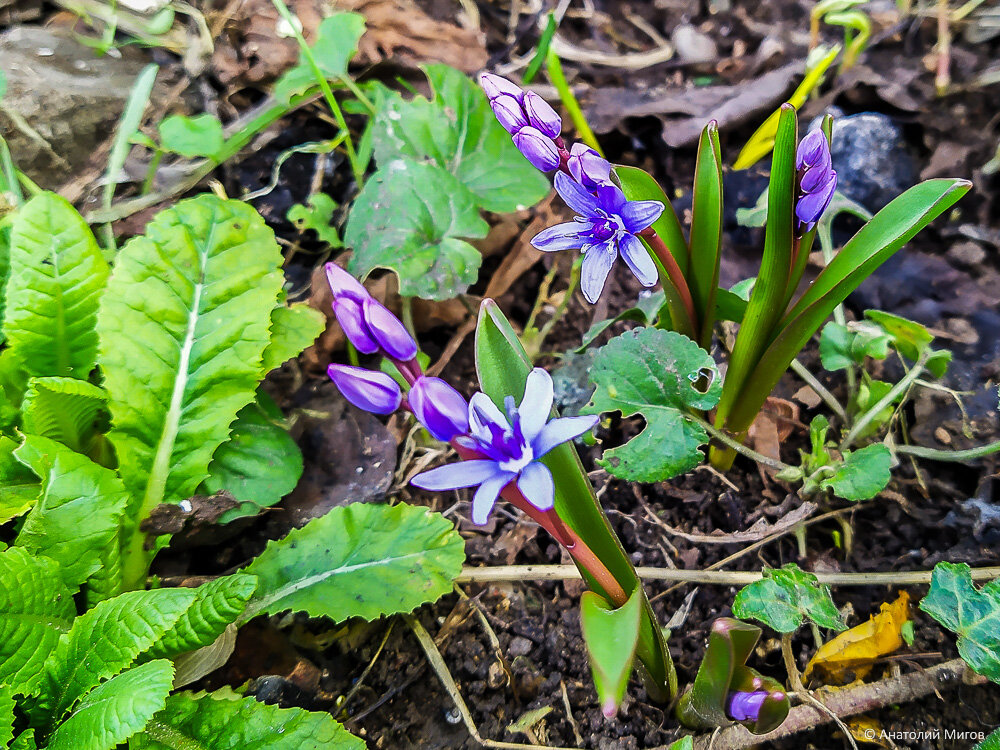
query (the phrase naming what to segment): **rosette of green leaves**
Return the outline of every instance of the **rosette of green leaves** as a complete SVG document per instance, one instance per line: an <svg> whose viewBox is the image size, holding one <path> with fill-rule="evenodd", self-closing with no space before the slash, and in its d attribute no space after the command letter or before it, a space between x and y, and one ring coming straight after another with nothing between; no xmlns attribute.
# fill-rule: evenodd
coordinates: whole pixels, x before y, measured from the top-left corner
<svg viewBox="0 0 1000 750"><path fill-rule="evenodd" d="M756 721L740 722L753 734L765 734L780 726L789 713L790 703L782 685L772 678L765 677L745 665L762 632L758 627L730 618L720 618L713 623L706 652L693 683L681 697L676 710L677 718L689 728L708 729L736 724L727 713L726 706L729 693L767 690L770 694L763 703Z"/></svg>

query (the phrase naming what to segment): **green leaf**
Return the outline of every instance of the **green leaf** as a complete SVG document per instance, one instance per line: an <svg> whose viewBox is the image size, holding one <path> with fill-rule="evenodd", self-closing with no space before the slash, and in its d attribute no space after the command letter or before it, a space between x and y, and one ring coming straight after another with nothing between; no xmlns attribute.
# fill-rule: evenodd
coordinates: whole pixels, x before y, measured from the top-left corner
<svg viewBox="0 0 1000 750"><path fill-rule="evenodd" d="M325 329L326 321L324 314L305 303L298 303L288 306L283 303L273 309L271 315L270 341L262 356L262 372L266 373L277 368L290 359L297 356L306 348L312 345L315 340Z"/></svg>
<svg viewBox="0 0 1000 750"><path fill-rule="evenodd" d="M289 610L341 621L353 616L371 620L383 615L408 612L449 592L464 560L464 541L445 518L422 508L401 504L394 506L356 503L340 507L288 534L284 539L270 542L264 551L243 571L258 576L261 581L241 620L246 621L260 614L274 614Z"/></svg>
<svg viewBox="0 0 1000 750"><path fill-rule="evenodd" d="M922 356L927 356L925 366L937 378L943 377L951 358L951 353L945 349L931 353L930 345L934 337L923 325L899 316L878 310L867 310L864 315L880 328L890 339L894 348L902 355L915 362Z"/></svg>
<svg viewBox="0 0 1000 750"><path fill-rule="evenodd" d="M102 553L117 537L120 522L127 500L127 493L116 473L95 463L88 458L51 439L27 434L23 444L13 452L15 457L34 472L41 480L41 496L26 518L17 538L17 544L35 554L44 555L59 563L62 576L67 585L76 588L100 568Z"/></svg>
<svg viewBox="0 0 1000 750"><path fill-rule="evenodd" d="M94 436L96 419L106 404L107 394L103 389L86 381L67 377L30 378L22 405L23 417L23 432L49 438L65 445L76 452L86 453Z"/></svg>
<svg viewBox="0 0 1000 750"><path fill-rule="evenodd" d="M623 699L632 668L639 636L643 604L643 597L638 587L623 606L615 609L602 597L591 591L584 592L581 598L581 626L595 684L604 715L609 718L615 715Z"/></svg>
<svg viewBox="0 0 1000 750"><path fill-rule="evenodd" d="M9 744L14 737L14 728L15 717L14 713L15 705L13 690L4 685L0 685L0 748L7 748Z"/></svg>
<svg viewBox="0 0 1000 750"><path fill-rule="evenodd" d="M847 369L852 366L863 364L866 356L883 360L887 355L892 338L876 325L862 323L853 325L852 329L835 322L829 322L823 327L819 345L821 360L825 369L832 372Z"/></svg>
<svg viewBox="0 0 1000 750"><path fill-rule="evenodd" d="M696 314L700 315L698 341L707 349L711 347L715 319L715 298L719 277L723 214L723 196L721 150L719 142L717 122L713 119L703 130L698 147L693 195L690 246L691 263L688 278Z"/></svg>
<svg viewBox="0 0 1000 750"><path fill-rule="evenodd" d="M946 211L966 193L972 184L964 180L938 179L923 182L911 188L891 202L860 230L821 272L777 326L775 335L741 390L742 394L728 421L729 427L739 431L749 426L772 389L793 359L836 307L885 261L932 221Z"/></svg>
<svg viewBox="0 0 1000 750"><path fill-rule="evenodd" d="M56 647L45 663L42 695L33 713L33 726L40 726L52 721L57 721L81 698L100 683L132 666L138 656L158 641L178 620L198 597L191 589L170 588L128 592L102 602L75 620L69 632L61 636Z"/></svg>
<svg viewBox="0 0 1000 750"><path fill-rule="evenodd" d="M599 503L573 443L565 443L551 450L542 460L551 471L555 481L555 508L560 518L573 529L608 568L625 592L631 593L642 587L631 561L611 527ZM498 405L502 405L506 396L523 394L532 364L512 327L492 299L485 299L481 305L475 339L477 373L481 389ZM643 618L636 654L646 669L641 673L648 693L656 700L670 701L677 692L677 678L661 629L644 593ZM584 568L578 566L590 589L608 599L607 593Z"/></svg>
<svg viewBox="0 0 1000 750"><path fill-rule="evenodd" d="M60 633L68 630L75 614L72 593L63 582L56 563L44 557L31 555L21 548L12 547L0 552L0 684L10 685L20 694L31 695L35 693L41 681L42 664L58 642Z"/></svg>
<svg viewBox="0 0 1000 750"><path fill-rule="evenodd" d="M211 456L226 439L238 411L252 401L261 373L262 355L270 340L271 315L282 285L281 256L273 235L257 212L242 202L205 194L181 202L154 217L144 236L131 239L121 250L99 314L100 361L105 377L114 429L108 434L119 456L121 477L133 497L127 516L138 524L161 502L176 503L194 494L207 475ZM151 554L142 550L142 536L134 534L125 551L126 585L135 585L144 575Z"/></svg>
<svg viewBox="0 0 1000 750"><path fill-rule="evenodd" d="M530 207L547 195L550 189L548 180L530 164L514 145L509 134L497 121L482 90L462 72L443 64L430 64L422 67L433 89L433 99L429 100L419 96L407 101L397 93L383 89L378 111L374 118L373 137L375 157L381 168L398 159L428 161L451 173L474 197L473 203L489 211L507 213ZM452 185L435 187L435 192L456 190Z"/></svg>
<svg viewBox="0 0 1000 750"><path fill-rule="evenodd" d="M620 411L625 418L641 413L647 422L643 431L623 446L606 450L599 464L619 478L646 482L661 481L690 470L704 459L699 447L709 438L703 427L686 419L685 414L688 409L709 410L717 403L721 389L717 370L711 357L694 342L678 333L651 328L628 331L598 350L590 380L598 387L583 413L596 414L609 411Z"/></svg>
<svg viewBox="0 0 1000 750"><path fill-rule="evenodd" d="M243 612L257 586L257 577L238 573L211 580L194 589L184 589L193 591L196 596L187 609L154 644L139 657L140 662L163 657L171 658L211 644L219 637L230 623L234 623Z"/></svg>
<svg viewBox="0 0 1000 750"><path fill-rule="evenodd" d="M284 426L284 419L276 404L262 390L258 395L258 400L244 407L238 414L229 439L218 448L209 467L209 475L202 484L202 493L211 495L226 489L242 504L225 512L217 521L222 525L238 518L256 515L265 508L273 506L294 489L303 471L303 460L301 451Z"/></svg>
<svg viewBox="0 0 1000 750"><path fill-rule="evenodd" d="M839 497L853 501L872 499L887 486L891 478L892 457L889 448L882 443L870 445L853 452L845 453L843 463L833 475L820 483L822 487L829 488Z"/></svg>
<svg viewBox="0 0 1000 750"><path fill-rule="evenodd" d="M958 650L963 659L976 671L996 683L1000 683L1000 579L989 582L980 589L974 588L969 565L941 562L935 566L928 594L920 602L920 609L930 615L940 624L958 635Z"/></svg>
<svg viewBox="0 0 1000 750"><path fill-rule="evenodd" d="M36 502L42 490L36 475L24 466L13 454L19 445L7 436L0 436L0 525L28 511Z"/></svg>
<svg viewBox="0 0 1000 750"><path fill-rule="evenodd" d="M355 249L347 268L353 274L362 278L376 268L388 268L399 276L400 294L438 300L451 298L465 291L477 279L481 253L462 238L481 238L487 235L488 225L480 216L471 196L451 174L436 165L401 159L382 163L381 169L367 181L350 214L345 234L346 243Z"/></svg>
<svg viewBox="0 0 1000 750"><path fill-rule="evenodd" d="M173 680L173 666L168 660L156 660L126 671L96 687L87 694L69 717L53 733L46 747L50 750L112 750L142 729L153 716L164 708Z"/></svg>
<svg viewBox="0 0 1000 750"><path fill-rule="evenodd" d="M4 330L11 353L23 364L27 374L34 376L68 376L85 379L94 367L97 348L95 328L99 300L106 283L109 270L91 231L75 209L64 199L52 193L41 193L26 204L16 213L11 234L10 273L6 290L6 312Z"/></svg>
<svg viewBox="0 0 1000 750"><path fill-rule="evenodd" d="M669 745L667 750L694 750L693 738L691 735L687 735Z"/></svg>
<svg viewBox="0 0 1000 750"><path fill-rule="evenodd" d="M828 586L819 584L815 575L804 571L792 562L779 569L763 569L763 579L743 588L736 596L732 609L735 616L742 619L757 619L780 633L791 633L798 629L805 617L820 627L840 631L847 629L834 603Z"/></svg>
<svg viewBox="0 0 1000 750"><path fill-rule="evenodd" d="M316 63L320 70L328 79L336 80L346 75L349 62L357 52L358 43L365 30L365 21L363 15L347 12L338 12L322 20L318 26L316 39L311 49ZM300 56L300 62L281 76L274 86L273 95L280 102L288 104L292 97L305 92L318 85L312 67L304 56Z"/></svg>
<svg viewBox="0 0 1000 750"><path fill-rule="evenodd" d="M333 214L337 207L336 202L328 195L324 193L315 193L308 196L307 204L295 204L287 211L286 219L294 224L300 234L310 229L316 233L320 241L327 243L332 250L343 246L336 227L332 226Z"/></svg>
<svg viewBox="0 0 1000 750"><path fill-rule="evenodd" d="M231 750L249 748L256 750L364 750L365 743L348 732L325 711L308 711L298 708L281 708L238 696L226 687L212 693L178 692L167 699L165 709L155 716L145 732L132 738L129 743L129 750Z"/></svg>
<svg viewBox="0 0 1000 750"><path fill-rule="evenodd" d="M207 157L217 160L225 145L225 138L222 126L217 117L207 112L191 117L178 114L170 115L161 122L158 127L161 145L164 151L175 153L188 158Z"/></svg>
<svg viewBox="0 0 1000 750"><path fill-rule="evenodd" d="M998 729L993 732L982 742L977 744L972 750L1000 750L1000 729Z"/></svg>
<svg viewBox="0 0 1000 750"><path fill-rule="evenodd" d="M27 729L16 737L8 750L37 750L37 745L34 736L34 729Z"/></svg>
<svg viewBox="0 0 1000 750"><path fill-rule="evenodd" d="M773 335L774 327L784 312L785 290L792 262L793 226L793 204L796 174L795 161L797 125L795 111L789 104L781 106L776 132L768 194L768 204L764 246L761 264L734 346L715 420L717 427L729 427L733 432L740 433L745 429L744 424L730 424L730 412L738 410L742 395ZM769 387L760 399L761 405L770 391Z"/></svg>
<svg viewBox="0 0 1000 750"><path fill-rule="evenodd" d="M652 325L655 321L658 313L665 301L665 293L661 289L640 297L636 306L625 310L613 318L606 319L593 323L583 336L581 345L577 348L576 353L582 353L602 333L615 323L622 321L632 321L639 322L646 326Z"/></svg>

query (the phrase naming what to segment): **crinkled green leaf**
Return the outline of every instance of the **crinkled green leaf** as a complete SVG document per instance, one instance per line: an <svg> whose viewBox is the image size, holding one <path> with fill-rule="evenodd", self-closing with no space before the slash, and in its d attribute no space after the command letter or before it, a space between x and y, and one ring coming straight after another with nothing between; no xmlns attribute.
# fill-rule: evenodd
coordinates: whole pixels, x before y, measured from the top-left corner
<svg viewBox="0 0 1000 750"><path fill-rule="evenodd" d="M122 479L132 496L128 517L140 521L160 502L178 502L194 494L208 474L208 465L216 449L225 441L238 411L252 401L261 373L262 355L270 340L271 316L282 285L281 256L273 234L256 211L242 202L205 194L183 201L155 216L144 236L131 239L120 252L102 304L99 318L100 356L114 426L109 436L118 454ZM146 574L136 568L130 578Z"/></svg>
<svg viewBox="0 0 1000 750"><path fill-rule="evenodd" d="M41 496L28 514L17 537L17 544L34 553L44 555L59 563L61 574L66 584L74 588L85 581L101 567L101 554L117 537L121 519L129 496L116 473L95 463L88 458L51 439L35 435L27 435L22 445L13 454L41 479Z"/></svg>
<svg viewBox="0 0 1000 750"><path fill-rule="evenodd" d="M323 19L319 25L316 39L311 48L313 56L320 70L328 79L335 80L347 74L348 64L357 52L358 43L365 30L365 21L363 15L347 12L337 12ZM277 100L287 104L293 96L304 93L318 85L312 67L304 57L300 57L299 63L281 76L274 86L273 93Z"/></svg>
<svg viewBox="0 0 1000 750"><path fill-rule="evenodd" d="M286 429L280 410L267 395L260 392L257 401L246 406L238 414L228 441L222 444L216 452L209 467L209 475L202 485L203 493L211 495L223 490L229 491L241 504L220 516L218 523L228 523L238 518L255 515L265 508L273 506L294 489L303 471L303 458L299 448ZM270 402L271 409L265 410L260 401Z"/></svg>
<svg viewBox="0 0 1000 750"><path fill-rule="evenodd" d="M595 322L590 327L583 335L581 344L576 351L579 353L591 345L598 336L615 323L623 321L635 321L647 326L651 325L656 319L658 313L665 303L665 294L661 289L647 294L642 293L635 307L629 308L614 317Z"/></svg>
<svg viewBox="0 0 1000 750"><path fill-rule="evenodd" d="M86 452L95 430L95 420L107 401L107 393L101 388L86 381L67 377L47 377L30 379L22 405L24 432L53 439L78 452Z"/></svg>
<svg viewBox="0 0 1000 750"><path fill-rule="evenodd" d="M423 68L435 94L431 100L418 96L406 101L397 93L383 90L374 122L373 137L375 158L381 167L396 159L428 160L449 172L475 196L475 202L485 210L506 213L533 206L550 191L548 180L531 165L513 144L511 137L497 121L482 90L462 72L443 64L429 64ZM425 182L439 191L446 188Z"/></svg>
<svg viewBox="0 0 1000 750"><path fill-rule="evenodd" d="M323 332L326 322L325 315L305 303L298 303L288 306L283 302L274 308L271 315L270 341L262 356L262 372L266 373L280 366L288 360L299 355L304 349L312 345L316 338Z"/></svg>
<svg viewBox="0 0 1000 750"><path fill-rule="evenodd" d="M155 716L145 732L135 736L129 742L129 750L318 750L364 750L366 743L348 732L325 711L308 711L298 708L282 708L239 696L227 687L211 693L180 692L170 696L163 711Z"/></svg>
<svg viewBox="0 0 1000 750"><path fill-rule="evenodd" d="M321 241L327 243L331 248L335 249L343 246L336 227L332 225L334 211L338 208L336 202L328 195L324 193L314 193L308 197L307 204L295 204L287 211L286 218L295 225L298 231L302 233L308 230L313 230Z"/></svg>
<svg viewBox="0 0 1000 750"><path fill-rule="evenodd" d="M488 233L488 224L482 219L470 193L462 188L455 178L440 166L406 159L382 162L380 170L367 181L350 214L345 234L346 243L355 249L347 268L353 274L362 278L376 268L388 268L399 276L400 294L431 299L447 299L464 292L477 279L481 253L462 238L482 238Z"/></svg>
<svg viewBox="0 0 1000 750"><path fill-rule="evenodd" d="M68 376L85 379L94 366L97 348L96 320L99 300L106 283L109 270L91 231L75 209L63 198L52 193L42 193L29 201L16 214L11 232L10 273L6 289L6 312L4 327L8 345L30 376Z"/></svg>
<svg viewBox="0 0 1000 750"><path fill-rule="evenodd" d="M113 750L143 728L156 713L164 708L173 680L173 665L167 660L156 660L128 670L97 686L84 697L74 711L54 732L46 746L48 750Z"/></svg>
<svg viewBox="0 0 1000 750"><path fill-rule="evenodd" d="M139 655L155 644L178 620L198 597L191 589L170 588L128 592L98 604L91 610L76 619L68 633L61 636L55 649L45 663L42 694L33 713L33 726L41 726L60 719L78 700L103 681L129 668Z"/></svg>
<svg viewBox="0 0 1000 750"><path fill-rule="evenodd" d="M75 612L72 593L63 582L57 564L48 558L32 555L22 548L12 547L0 552L0 684L7 684L22 694L34 694L40 682L43 662L58 642L60 634L70 628Z"/></svg>
<svg viewBox="0 0 1000 750"><path fill-rule="evenodd" d="M13 456L18 444L7 436L0 436L0 525L28 511L38 499L41 489L37 476Z"/></svg>
<svg viewBox="0 0 1000 750"><path fill-rule="evenodd" d="M969 565L941 562L935 566L928 594L919 602L920 609L930 615L940 624L958 635L958 651L963 658L975 671L1000 684L1000 579L991 581L978 590L973 584Z"/></svg>
<svg viewBox="0 0 1000 750"><path fill-rule="evenodd" d="M0 685L0 748L7 748L14 736L14 725L15 717L14 713L15 703L13 690L4 685Z"/></svg>
<svg viewBox="0 0 1000 750"><path fill-rule="evenodd" d="M638 588L620 608L612 608L604 598L591 591L584 592L581 598L581 627L599 699L605 716L613 716L622 702L632 668L639 636L643 606L643 597Z"/></svg>
<svg viewBox="0 0 1000 750"><path fill-rule="evenodd" d="M1000 750L1000 729L998 729L993 732L982 742L977 744L972 750Z"/></svg>
<svg viewBox="0 0 1000 750"><path fill-rule="evenodd" d="M242 614L257 585L256 576L236 573L207 582L192 590L196 595L195 599L175 623L139 658L143 661L163 657L170 658L208 645L215 641L224 630Z"/></svg>
<svg viewBox="0 0 1000 750"><path fill-rule="evenodd" d="M34 736L34 729L27 729L15 738L13 742L10 746L9 750L36 750L37 746Z"/></svg>
<svg viewBox="0 0 1000 750"><path fill-rule="evenodd" d="M647 422L643 431L623 446L605 450L603 459L599 463L614 475L624 479L649 482L664 480L689 470L703 460L699 447L708 440L705 429L685 418L686 410L708 410L718 402L722 384L712 357L682 334L653 328L645 328L627 332L617 337L599 350L591 374L591 380L598 387L583 413L595 414L619 410L625 418L641 413Z"/></svg>
<svg viewBox="0 0 1000 750"><path fill-rule="evenodd" d="M208 112L191 117L179 114L170 115L159 124L160 144L164 150L189 158L208 157L217 159L225 144L225 138L222 126L218 118Z"/></svg>
<svg viewBox="0 0 1000 750"><path fill-rule="evenodd" d="M819 584L815 575L802 570L792 562L779 569L764 569L762 579L743 588L737 595L733 604L733 614L738 618L759 620L778 632L791 633L800 627L805 617L820 627L841 631L847 629L834 603L828 586Z"/></svg>
<svg viewBox="0 0 1000 750"><path fill-rule="evenodd" d="M887 446L880 443L867 446L856 451L845 453L843 462L832 476L821 482L821 486L829 488L839 497L853 501L872 499L887 486L891 478L892 455Z"/></svg>
<svg viewBox="0 0 1000 750"><path fill-rule="evenodd" d="M448 592L464 561L464 542L448 520L423 508L401 504L393 506L357 503L340 507L267 545L266 549L242 571L258 576L261 581L242 618L243 622L259 614L272 614L290 610L340 621L354 616L372 620L382 615L407 612Z"/></svg>
<svg viewBox="0 0 1000 750"><path fill-rule="evenodd" d="M854 365L863 364L866 356L878 359L885 359L892 337L877 326L861 323L850 329L836 322L829 322L822 329L819 348L822 364L825 369L832 372L846 369Z"/></svg>

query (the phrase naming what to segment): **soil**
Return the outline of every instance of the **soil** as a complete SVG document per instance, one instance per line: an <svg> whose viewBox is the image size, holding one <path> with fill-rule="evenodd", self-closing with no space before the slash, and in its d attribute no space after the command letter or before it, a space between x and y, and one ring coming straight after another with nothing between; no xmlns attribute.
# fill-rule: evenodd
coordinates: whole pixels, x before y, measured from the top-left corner
<svg viewBox="0 0 1000 750"><path fill-rule="evenodd" d="M953 93L936 99L933 86L934 18L898 19L891 3L873 4L876 37L855 71L839 77L830 92L803 107L803 123L833 104L848 114L876 110L899 122L921 176L969 176L976 186L954 212L925 231L847 302L854 319L873 305L927 324L956 355L945 385L965 392L966 421L951 394L926 391L904 415L914 440L933 447L963 448L998 437L995 384L1000 371L1000 177L982 172L1000 140L1000 87L974 83L999 55L1000 38L974 44L959 36L952 46ZM590 677L578 621L579 582L524 582L467 586L416 613L434 637L484 739L609 750L659 747L681 736L671 711L648 700L640 683L633 678L625 705L614 721L602 717ZM478 748L408 627L400 619L342 624L294 619L255 622L240 632L234 657L199 686L247 683L262 700L331 711L374 748ZM469 566L566 562L557 545L529 521L502 507L484 529L467 523L467 502L401 489L390 467L345 490L321 486L342 481L328 468L350 449L360 462L371 444L392 456L403 432L345 408L321 373L326 363L345 354L320 348L268 378L267 388L290 414L321 405L342 415L330 432L308 423L297 428L312 485L264 516L218 534L182 535L158 559L156 573L172 576L212 575L237 567L319 509L351 500L401 500L442 510L457 523L466 540ZM759 77L806 54L809 3L790 0L746 5L722 0L692 4L667 0L629 4L598 0L574 4L561 31L572 44L616 55L651 48L645 25L664 35L686 22L715 42L719 59L693 65L675 59L640 70L566 62L566 71L588 109L625 91L695 92L705 84L752 88ZM734 559L726 570L752 570L795 562L812 571L926 570L942 560L980 565L1000 563L1000 529L966 505L970 497L992 504L1000 491L996 457L970 464L902 464L887 492L847 513L854 543L845 550L842 526L832 521L809 526L806 558L800 558L794 539L788 535ZM704 468L663 484L637 486L612 479L596 466L602 447L580 448L610 520L636 565L706 569L747 545L693 543L663 528L702 533L743 531L759 519L778 520L803 501L743 458L724 478ZM317 176L315 155L299 154L285 161L276 190L254 202L288 248L292 298L307 298L313 269L325 259L321 243L301 234L283 217L316 183L342 204L353 190L344 164L332 158ZM619 118L602 137L610 159L647 168L685 207L695 156L692 146L667 147L663 128L679 127L677 109ZM1000 717L1000 688L968 687L869 715L886 730L991 732ZM277 154L296 144L333 137L335 128L310 108L286 119L274 140L216 175L232 196L268 183ZM691 683L714 618L729 615L736 587L700 586L670 643L681 685ZM633 306L641 287L620 268L596 308L576 296L544 344L546 353L573 351L590 324ZM735 224L734 205L751 206L765 184L761 169L730 184L722 281L728 285L756 273L761 233ZM490 69L530 50L538 39L536 18L522 13L509 28L509 3L475 0ZM257 100L266 83L227 88L211 66L185 97L195 107L237 113ZM904 653L903 670L957 657L954 638L915 608L916 640ZM550 264L566 260L548 255L522 274L497 301L515 324L524 326ZM835 599L856 625L897 595L893 588L835 588ZM769 108L758 108L722 132L724 163L729 164ZM692 586L648 585L657 616L665 624L683 604ZM493 244L471 298L481 292L534 212L519 214L515 234ZM442 374L468 396L476 388L471 347L460 348ZM807 439L807 425L817 411L797 402L798 413L780 447L784 460L793 460ZM848 745L828 724L772 747L829 749ZM777 641L765 633L753 666L781 680L785 675ZM433 361L445 350L459 322L424 330L420 342ZM597 435L604 446L618 445L642 427L637 420L615 420ZM455 2L424 0L418 6L433 20L454 22ZM528 711L548 708L529 736L507 730ZM909 748L968 748L969 740L928 739L898 744ZM801 668L813 651L812 635L803 630L794 642ZM774 394L791 402L802 384L787 375ZM399 71L391 61L364 72L390 81ZM814 342L802 357L813 372L821 372ZM840 375L822 376L835 395L844 393ZM838 29L825 26L824 40L839 41ZM615 324L600 343L632 324ZM142 231L136 220L118 230ZM558 367L558 353L541 361ZM411 64L402 74L418 79ZM913 601L926 590L912 587Z"/></svg>

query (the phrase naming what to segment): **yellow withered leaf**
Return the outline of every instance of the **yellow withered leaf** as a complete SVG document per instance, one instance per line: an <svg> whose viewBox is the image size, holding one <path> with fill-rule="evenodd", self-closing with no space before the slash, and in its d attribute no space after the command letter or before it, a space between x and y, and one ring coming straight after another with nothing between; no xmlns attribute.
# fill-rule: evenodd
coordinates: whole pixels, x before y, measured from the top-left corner
<svg viewBox="0 0 1000 750"><path fill-rule="evenodd" d="M904 590L894 602L881 604L881 611L867 621L837 636L819 648L807 666L804 675L806 679L815 676L828 684L849 682L856 679L863 679L871 669L873 661L902 647L904 643L900 630L909 619L909 595Z"/></svg>

